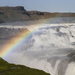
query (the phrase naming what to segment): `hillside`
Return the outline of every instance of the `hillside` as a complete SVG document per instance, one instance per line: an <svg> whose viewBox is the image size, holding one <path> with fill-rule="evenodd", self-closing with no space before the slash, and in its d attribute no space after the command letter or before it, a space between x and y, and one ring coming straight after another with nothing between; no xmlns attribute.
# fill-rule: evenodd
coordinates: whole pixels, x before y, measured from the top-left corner
<svg viewBox="0 0 75 75"><path fill-rule="evenodd" d="M34 69L32 69L28 67L21 65L10 64L2 59L1 57L0 60L0 75L50 75L50 74L43 72L45 71Z"/></svg>
<svg viewBox="0 0 75 75"><path fill-rule="evenodd" d="M75 17L75 13L52 13L46 12L32 11L26 11L23 6L19 6L15 7L0 7L0 23L8 22L21 21L35 20L47 18L54 17L58 17L56 16L61 17Z"/></svg>

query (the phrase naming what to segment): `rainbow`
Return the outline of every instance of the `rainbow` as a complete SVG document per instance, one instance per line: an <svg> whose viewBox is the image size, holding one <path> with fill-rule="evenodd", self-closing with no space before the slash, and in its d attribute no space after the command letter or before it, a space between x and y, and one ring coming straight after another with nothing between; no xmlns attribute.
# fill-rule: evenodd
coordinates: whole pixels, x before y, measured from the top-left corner
<svg viewBox="0 0 75 75"><path fill-rule="evenodd" d="M3 58L7 56L5 55L7 55L17 47L22 44L23 41L26 40L28 40L26 39L30 37L32 33L35 33L35 28L38 29L44 24L51 21L49 20L51 19L47 20L49 19L45 20L41 21L43 22L33 24L36 26L34 26L32 31L31 32L27 29L25 29L14 37L15 38L11 38L7 43L3 44L5 45L1 48L0 53L0 57L4 57ZM57 15L54 19L59 16ZM38 25L40 26L37 26Z"/></svg>
<svg viewBox="0 0 75 75"><path fill-rule="evenodd" d="M0 57L4 57L9 53L16 47L18 47L18 45L20 45L25 39L26 41L28 37L29 38L31 36L31 32L27 29L25 28L22 32L18 33L15 37L12 38L6 43L5 44L0 51Z"/></svg>

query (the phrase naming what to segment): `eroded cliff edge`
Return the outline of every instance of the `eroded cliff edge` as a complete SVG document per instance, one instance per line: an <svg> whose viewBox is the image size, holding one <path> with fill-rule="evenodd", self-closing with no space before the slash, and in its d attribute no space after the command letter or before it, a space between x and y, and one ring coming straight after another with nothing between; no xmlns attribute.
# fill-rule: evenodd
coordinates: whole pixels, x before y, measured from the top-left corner
<svg viewBox="0 0 75 75"><path fill-rule="evenodd" d="M56 16L61 17L75 17L75 13L54 13L46 12L32 11L26 11L23 6L19 6L15 7L0 7L0 23L8 22L21 21L35 20L47 18L54 17L58 17Z"/></svg>

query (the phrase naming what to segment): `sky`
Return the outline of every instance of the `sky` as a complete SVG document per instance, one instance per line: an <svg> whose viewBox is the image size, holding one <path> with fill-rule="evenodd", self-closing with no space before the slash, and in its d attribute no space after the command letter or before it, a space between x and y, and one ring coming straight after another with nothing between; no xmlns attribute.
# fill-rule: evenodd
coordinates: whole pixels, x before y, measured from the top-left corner
<svg viewBox="0 0 75 75"><path fill-rule="evenodd" d="M24 8L28 11L34 10L37 11L50 12L75 12L75 0L0 0L0 6L24 6Z"/></svg>

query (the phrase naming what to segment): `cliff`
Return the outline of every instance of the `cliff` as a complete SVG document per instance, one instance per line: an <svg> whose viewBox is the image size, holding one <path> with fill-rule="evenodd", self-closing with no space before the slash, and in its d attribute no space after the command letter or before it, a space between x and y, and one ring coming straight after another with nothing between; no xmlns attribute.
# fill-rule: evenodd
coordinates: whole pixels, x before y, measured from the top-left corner
<svg viewBox="0 0 75 75"><path fill-rule="evenodd" d="M21 21L34 20L43 19L46 18L55 17L59 16L57 17L75 17L75 13L52 13L46 12L32 11L26 11L23 6L19 6L15 7L0 7L0 23L7 22Z"/></svg>
<svg viewBox="0 0 75 75"><path fill-rule="evenodd" d="M17 6L19 7L0 7L0 23L3 22L9 22L18 21L29 20L30 19L29 16L28 12L25 12L27 11L23 8L25 7L20 6L22 7Z"/></svg>

